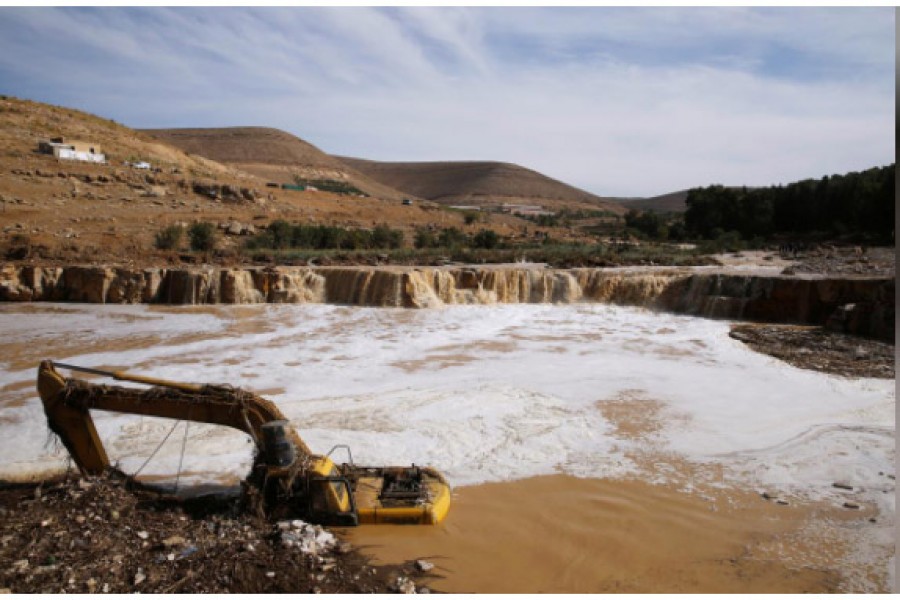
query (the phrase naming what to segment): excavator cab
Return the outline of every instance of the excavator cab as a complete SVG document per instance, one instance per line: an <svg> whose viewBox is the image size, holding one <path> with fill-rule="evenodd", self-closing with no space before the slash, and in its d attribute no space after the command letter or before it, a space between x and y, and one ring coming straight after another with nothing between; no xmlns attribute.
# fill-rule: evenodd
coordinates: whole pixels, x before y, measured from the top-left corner
<svg viewBox="0 0 900 600"><path fill-rule="evenodd" d="M336 464L330 457L313 454L273 403L250 392L229 386L189 384L56 363L46 360L39 366L37 386L51 430L57 434L82 472L86 474L100 474L110 467L109 460L94 425L90 410L103 410L225 425L248 433L258 448L247 485L260 490L266 509L273 514L283 515L286 511L319 523L347 526L369 523L434 524L441 522L449 510L450 489L445 479L434 469L418 467L365 467L354 465L348 448L349 463ZM154 386L147 390L129 387L98 385L60 375L55 366Z"/></svg>

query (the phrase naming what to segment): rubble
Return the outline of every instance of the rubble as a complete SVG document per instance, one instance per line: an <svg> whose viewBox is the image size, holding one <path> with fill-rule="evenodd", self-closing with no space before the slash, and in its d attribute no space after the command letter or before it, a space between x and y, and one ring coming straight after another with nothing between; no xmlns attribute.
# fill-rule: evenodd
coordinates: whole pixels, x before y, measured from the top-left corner
<svg viewBox="0 0 900 600"><path fill-rule="evenodd" d="M771 324L739 324L731 327L729 336L746 344L756 351L778 358L797 367L850 377L894 378L895 368L894 354L895 348L894 344L833 331L823 327ZM834 487L842 487L835 483Z"/></svg>
<svg viewBox="0 0 900 600"><path fill-rule="evenodd" d="M327 529L295 519L273 523L243 511L237 496L213 496L179 499L131 484L122 475L112 474L98 478L59 479L32 484L0 484L0 592L23 593L296 593L385 593L391 591L415 592L416 567L411 562L391 571L392 575L380 575L368 565L368 559ZM120 517L115 521L107 517L115 511ZM282 545L285 539L294 540L289 548Z"/></svg>

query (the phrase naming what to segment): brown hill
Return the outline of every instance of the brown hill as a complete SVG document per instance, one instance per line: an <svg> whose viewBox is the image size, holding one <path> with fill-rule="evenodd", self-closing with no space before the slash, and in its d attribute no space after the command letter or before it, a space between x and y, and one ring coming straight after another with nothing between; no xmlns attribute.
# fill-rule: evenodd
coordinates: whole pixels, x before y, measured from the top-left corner
<svg viewBox="0 0 900 600"><path fill-rule="evenodd" d="M617 200L621 205L627 209L665 213L675 212L675 213L687 211L686 200L689 190L682 190L648 198L626 199Z"/></svg>
<svg viewBox="0 0 900 600"><path fill-rule="evenodd" d="M167 226L205 221L220 225L236 222L259 229L277 219L367 229L383 224L404 230L406 243L411 245L416 228L456 226L471 234L480 223L467 225L463 215L426 201L403 206L400 193L373 182L366 184L363 175L353 175L347 166L290 135L272 130L250 128L251 135L207 138L206 147L216 149L228 160L269 162L225 164L191 152L187 136L179 136L179 148L171 145L160 135L139 131L82 111L0 95L0 259L78 262L157 264L171 260L174 253L154 249L155 235ZM268 181L291 181L292 174L326 176L332 172L351 175L353 184L372 195L364 198L321 191L289 191L265 186ZM104 164L65 160L38 151L39 141L57 137L88 142L93 147L99 146L108 159ZM521 221L509 215L498 215L490 224L500 235L511 235L521 229ZM221 233L218 248L228 257L245 241L241 236ZM150 162L151 170L134 167L136 161ZM180 248L188 246L185 237Z"/></svg>
<svg viewBox="0 0 900 600"><path fill-rule="evenodd" d="M296 176L308 179L325 179L347 182L369 195L387 199L400 200L404 194L353 170L343 162L294 135L278 129L263 127L231 127L221 128L147 129L141 131L159 140L193 154L235 167L269 181L277 183L293 183Z"/></svg>
<svg viewBox="0 0 900 600"><path fill-rule="evenodd" d="M513 164L497 162L380 162L347 157L338 157L347 165L371 178L396 189L446 205L481 205L508 203L541 205L548 209L557 210L564 208L588 210L608 210L620 215L626 211L619 205L529 169Z"/></svg>

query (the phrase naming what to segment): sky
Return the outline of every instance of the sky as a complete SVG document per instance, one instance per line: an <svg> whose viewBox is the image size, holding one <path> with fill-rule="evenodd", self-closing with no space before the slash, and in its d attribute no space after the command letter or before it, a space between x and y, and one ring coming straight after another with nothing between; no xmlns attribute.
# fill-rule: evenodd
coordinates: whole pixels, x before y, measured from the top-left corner
<svg viewBox="0 0 900 600"><path fill-rule="evenodd" d="M770 185L894 163L895 99L895 14L893 8L495 8L379 7L171 8L4 8L0 9L0 93L84 110L136 128L260 125L284 129L330 153L385 161L490 160L516 163L602 196L652 196L700 185Z"/></svg>

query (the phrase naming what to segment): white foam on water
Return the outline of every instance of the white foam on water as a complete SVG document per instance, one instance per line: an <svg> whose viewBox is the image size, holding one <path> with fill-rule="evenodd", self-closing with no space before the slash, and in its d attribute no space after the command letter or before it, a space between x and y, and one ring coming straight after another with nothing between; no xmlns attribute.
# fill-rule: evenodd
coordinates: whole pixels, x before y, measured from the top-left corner
<svg viewBox="0 0 900 600"><path fill-rule="evenodd" d="M643 476L652 481L666 481L666 471L649 472L628 458L641 449L670 453L690 461L723 464L729 482L815 499L841 499L832 482L845 481L892 519L894 511L893 481L885 476L894 473L894 381L844 378L799 369L751 350L727 336L729 323L606 305L461 305L422 311L318 305L270 305L163 310L139 306L32 305L25 316L12 307L0 307L1 346L92 336L112 342L150 334L169 340L168 344L67 357L66 362L82 365L139 365L140 373L178 381L225 383L262 391L282 409L314 452L326 452L336 444L349 444L357 464L428 464L439 468L455 486L561 472L587 477ZM36 394L22 407L0 409L0 478L61 462L64 454L47 450L45 421ZM252 450L245 435L219 427L192 424L186 447L183 480L198 481L222 475L242 477L250 466ZM139 468L171 426L171 421L95 412L98 428L112 457L127 471ZM600 407L625 397L658 405L659 430L641 440L618 437ZM178 470L183 432L181 424L143 473L172 476ZM35 369L10 371L0 357L0 386L35 380ZM247 320L267 326L248 329Z"/></svg>

